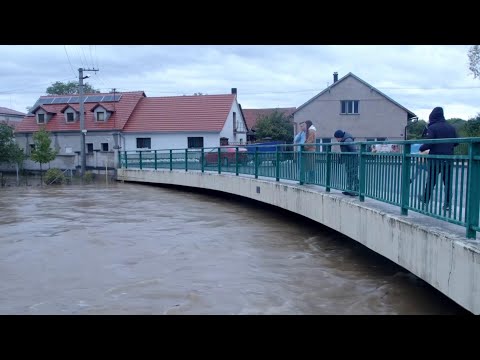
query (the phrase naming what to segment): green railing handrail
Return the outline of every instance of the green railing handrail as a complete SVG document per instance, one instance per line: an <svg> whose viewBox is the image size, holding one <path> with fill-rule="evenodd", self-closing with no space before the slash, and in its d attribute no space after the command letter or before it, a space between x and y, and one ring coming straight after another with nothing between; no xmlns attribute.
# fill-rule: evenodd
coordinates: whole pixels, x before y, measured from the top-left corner
<svg viewBox="0 0 480 360"><path fill-rule="evenodd" d="M118 153L120 167L125 168L182 170L187 171L198 170L204 172L206 169L233 173L237 176L244 174L273 178L277 181L281 179L297 180L301 184L305 183L323 186L328 193L331 189L348 191L356 196L363 202L366 197L391 204L400 207L402 215L407 215L410 210L465 227L467 238L475 238L479 229L480 199L480 138L395 140L349 142L358 150L354 152L334 151L334 146L345 145L337 142L316 144L316 151L304 151L305 144L253 144L211 147L123 151ZM468 145L468 155L427 155L410 153L411 145L422 143L430 144L453 143ZM370 152L369 146L377 144L397 144L400 152ZM428 186L427 178L432 175L437 181L437 186ZM210 166L216 165L216 169Z"/></svg>

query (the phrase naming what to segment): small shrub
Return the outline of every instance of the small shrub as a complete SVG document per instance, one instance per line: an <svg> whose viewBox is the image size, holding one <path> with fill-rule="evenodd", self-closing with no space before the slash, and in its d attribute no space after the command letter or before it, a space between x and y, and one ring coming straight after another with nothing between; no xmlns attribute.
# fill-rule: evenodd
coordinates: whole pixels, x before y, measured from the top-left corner
<svg viewBox="0 0 480 360"><path fill-rule="evenodd" d="M91 172L87 171L84 176L83 178L86 183L89 183L93 181L95 177L95 174Z"/></svg>
<svg viewBox="0 0 480 360"><path fill-rule="evenodd" d="M66 178L62 171L60 169L54 168L50 168L45 174L45 182L47 185L54 184L62 184L66 182Z"/></svg>

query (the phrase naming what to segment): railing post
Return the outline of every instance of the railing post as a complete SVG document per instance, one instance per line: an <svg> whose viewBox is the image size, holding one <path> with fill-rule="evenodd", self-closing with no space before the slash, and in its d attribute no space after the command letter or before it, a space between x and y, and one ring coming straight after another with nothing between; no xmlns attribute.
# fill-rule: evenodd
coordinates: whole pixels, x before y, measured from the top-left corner
<svg viewBox="0 0 480 360"><path fill-rule="evenodd" d="M302 185L304 184L305 176L305 169L303 158L304 148L301 144L300 146L299 167L300 171L299 178L299 184Z"/></svg>
<svg viewBox="0 0 480 360"><path fill-rule="evenodd" d="M235 156L236 172L236 176L240 175L239 174L238 159L238 155L239 149L237 146L235 149Z"/></svg>
<svg viewBox="0 0 480 360"><path fill-rule="evenodd" d="M276 145L276 177L276 181L279 181L280 173L280 155L278 150L279 146L280 145Z"/></svg>
<svg viewBox="0 0 480 360"><path fill-rule="evenodd" d="M476 238L476 230L472 227L478 227L479 223L480 190L479 186L480 180L480 160L476 160L473 158L480 155L480 143L469 143L469 155L467 192L466 217L466 227L467 229L466 234L467 238L474 239Z"/></svg>
<svg viewBox="0 0 480 360"><path fill-rule="evenodd" d="M154 167L156 171L157 169L157 150L155 150L154 153Z"/></svg>
<svg viewBox="0 0 480 360"><path fill-rule="evenodd" d="M331 145L325 145L326 147L326 191L329 192L330 192L331 188L330 189L331 179Z"/></svg>
<svg viewBox="0 0 480 360"><path fill-rule="evenodd" d="M139 167L141 171L143 169L142 158L142 152L140 149L139 154Z"/></svg>
<svg viewBox="0 0 480 360"><path fill-rule="evenodd" d="M186 148L185 151L185 171L188 171L188 148Z"/></svg>
<svg viewBox="0 0 480 360"><path fill-rule="evenodd" d="M402 159L402 170L401 193L401 215L408 215L408 211L410 192L410 167L411 159L408 155L410 154L411 150L411 144L407 143L409 144L404 144L403 148Z"/></svg>
<svg viewBox="0 0 480 360"><path fill-rule="evenodd" d="M359 160L360 164L359 171L359 199L362 203L365 199L366 177L366 143L361 143L360 146Z"/></svg>
<svg viewBox="0 0 480 360"><path fill-rule="evenodd" d="M254 163L255 168L254 171L255 175L255 179L258 179L258 146L256 146L255 151L255 158L254 156L255 164Z"/></svg>
<svg viewBox="0 0 480 360"><path fill-rule="evenodd" d="M125 167L127 170L128 166L127 155L127 151L124 151L125 161Z"/></svg>
<svg viewBox="0 0 480 360"><path fill-rule="evenodd" d="M169 151L169 163L170 171L174 170L173 169L173 156L171 148Z"/></svg>
<svg viewBox="0 0 480 360"><path fill-rule="evenodd" d="M220 146L217 150L218 157L217 158L217 162L218 174L221 174L221 150Z"/></svg>
<svg viewBox="0 0 480 360"><path fill-rule="evenodd" d="M204 170L204 149L202 146L201 151L201 171L203 174Z"/></svg>

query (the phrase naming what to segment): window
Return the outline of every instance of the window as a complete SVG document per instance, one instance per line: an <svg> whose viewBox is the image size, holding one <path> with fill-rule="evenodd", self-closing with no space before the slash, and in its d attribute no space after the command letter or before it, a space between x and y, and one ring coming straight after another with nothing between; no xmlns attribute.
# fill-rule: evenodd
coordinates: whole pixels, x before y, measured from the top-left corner
<svg viewBox="0 0 480 360"><path fill-rule="evenodd" d="M87 151L85 152L89 153L93 153L93 143L88 143L86 144L87 146Z"/></svg>
<svg viewBox="0 0 480 360"><path fill-rule="evenodd" d="M105 112L101 111L98 111L97 114L97 121L105 121Z"/></svg>
<svg viewBox="0 0 480 360"><path fill-rule="evenodd" d="M40 124L46 123L45 122L45 114L41 113L39 113L38 115L37 113L38 120L36 121Z"/></svg>
<svg viewBox="0 0 480 360"><path fill-rule="evenodd" d="M151 147L151 138L136 138L137 146L138 149L146 148L150 149Z"/></svg>
<svg viewBox="0 0 480 360"><path fill-rule="evenodd" d="M67 122L74 122L75 120L74 116L75 114L71 112L68 112L66 113L67 117Z"/></svg>
<svg viewBox="0 0 480 360"><path fill-rule="evenodd" d="M102 152L103 151L109 151L109 144L107 143L101 143Z"/></svg>
<svg viewBox="0 0 480 360"><path fill-rule="evenodd" d="M202 137L188 137L188 148L200 148L204 147L204 138Z"/></svg>
<svg viewBox="0 0 480 360"><path fill-rule="evenodd" d="M30 151L36 150L35 149L35 144L30 144Z"/></svg>
<svg viewBox="0 0 480 360"><path fill-rule="evenodd" d="M237 129L237 123L236 116L236 112L233 112L233 128L235 132Z"/></svg>
<svg viewBox="0 0 480 360"><path fill-rule="evenodd" d="M342 100L341 103L341 114L359 114L359 101L357 100Z"/></svg>

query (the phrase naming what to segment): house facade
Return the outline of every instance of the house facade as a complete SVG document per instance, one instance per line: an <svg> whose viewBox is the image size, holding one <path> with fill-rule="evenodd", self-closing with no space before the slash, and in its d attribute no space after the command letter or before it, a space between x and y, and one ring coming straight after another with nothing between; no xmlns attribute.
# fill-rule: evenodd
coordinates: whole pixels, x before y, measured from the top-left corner
<svg viewBox="0 0 480 360"><path fill-rule="evenodd" d="M118 151L155 149L215 147L220 145L221 138L228 139L229 144L245 144L247 128L241 107L237 100L236 89L232 89L232 94L164 97L147 97L143 91L108 94L97 94L85 95L84 102L86 169L101 169L117 167ZM42 96L18 125L15 131L16 140L29 156L34 146L33 134L43 127L51 133L52 147L58 150L57 158L42 168L78 169L81 165L80 106L78 96ZM28 170L39 170L39 164L27 159L23 167Z"/></svg>
<svg viewBox="0 0 480 360"><path fill-rule="evenodd" d="M237 102L236 89L232 89L232 93L223 95L206 95L144 98L140 102L122 132L123 148L129 150L156 149L176 149L210 147L217 147L221 145L220 139L228 139L228 145L246 144L247 127L240 104Z"/></svg>
<svg viewBox="0 0 480 360"><path fill-rule="evenodd" d="M23 119L26 114L15 110L4 107L0 107L0 123L5 123L11 125L15 127Z"/></svg>
<svg viewBox="0 0 480 360"><path fill-rule="evenodd" d="M335 141L333 135L337 128L346 131L353 135L357 141L376 140L381 141L388 140L403 140L405 128L409 119L417 116L415 114L352 73L349 73L338 80L338 74L334 72L333 83L317 95L296 109L294 113L295 131L297 131L299 123L310 119L317 130L317 143Z"/></svg>

